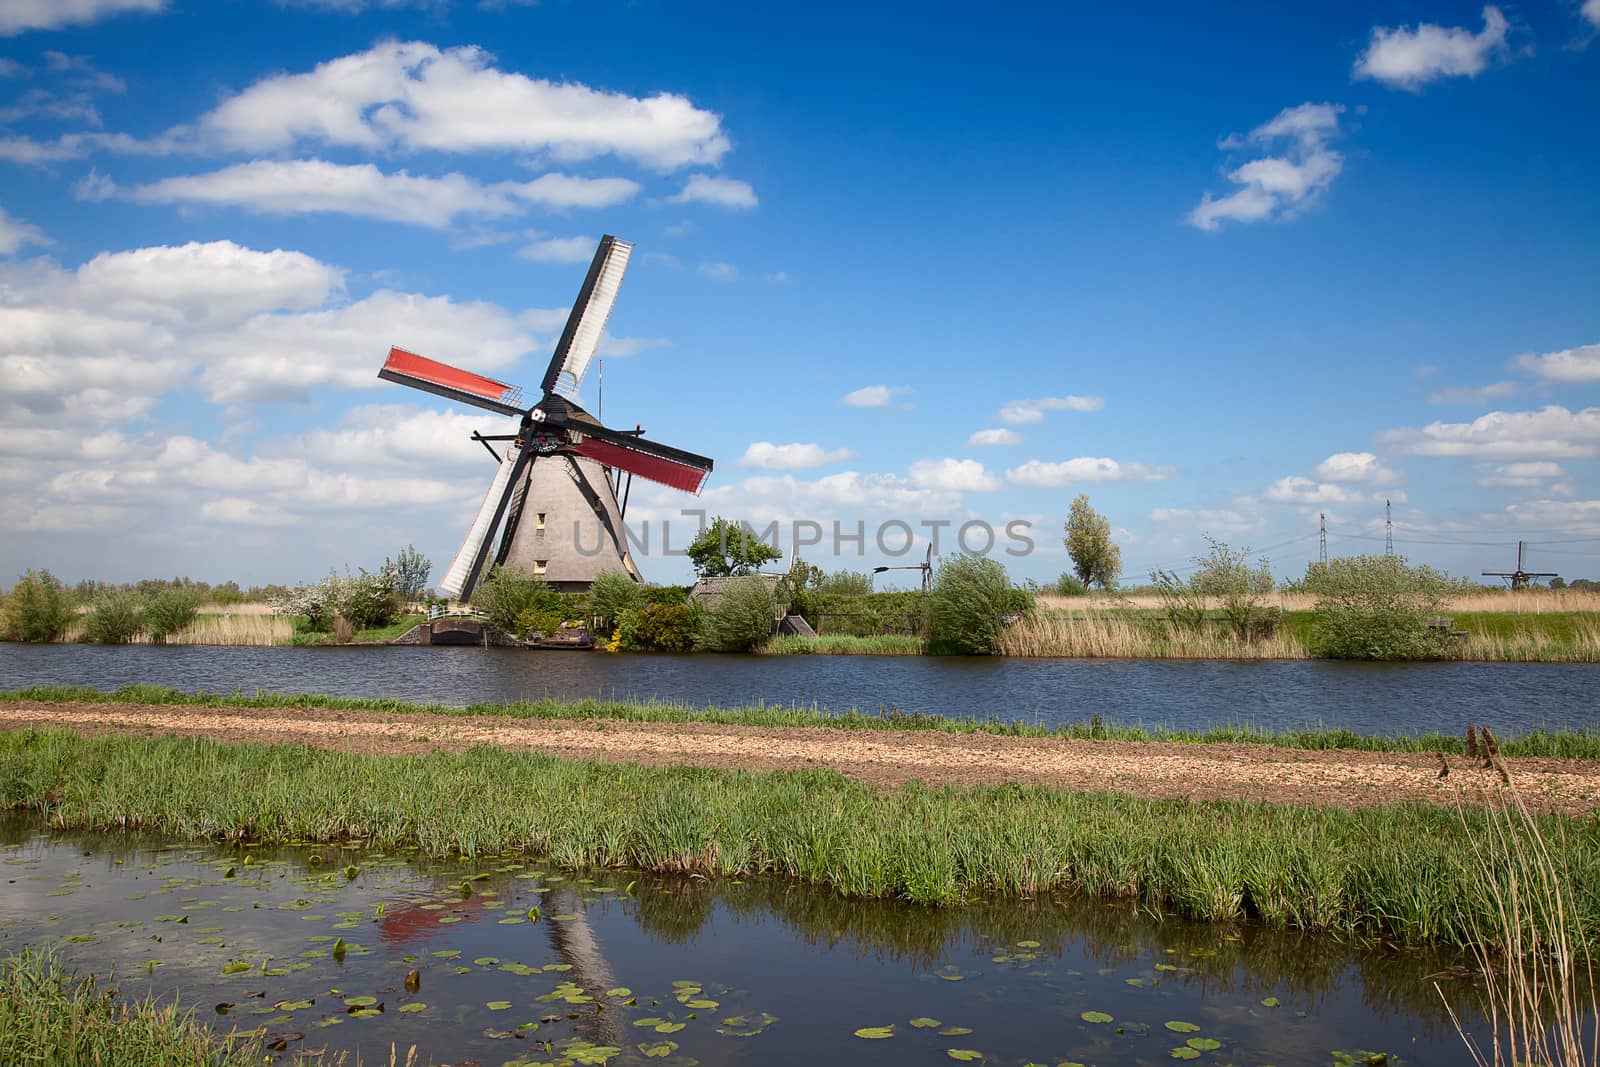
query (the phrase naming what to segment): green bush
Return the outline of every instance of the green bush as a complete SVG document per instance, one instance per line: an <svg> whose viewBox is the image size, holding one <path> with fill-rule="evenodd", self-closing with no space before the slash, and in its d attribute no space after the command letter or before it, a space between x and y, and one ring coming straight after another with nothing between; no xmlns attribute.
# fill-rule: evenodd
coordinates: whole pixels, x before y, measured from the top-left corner
<svg viewBox="0 0 1600 1067"><path fill-rule="evenodd" d="M765 580L755 575L728 581L719 597L701 616L697 645L711 651L730 652L747 652L771 636L777 605L773 591Z"/></svg>
<svg viewBox="0 0 1600 1067"><path fill-rule="evenodd" d="M929 651L935 654L987 655L993 652L996 639L1007 616L1030 614L1033 606L1031 593L1012 586L1003 567L995 560L959 553L945 560L938 569L929 601L928 633Z"/></svg>
<svg viewBox="0 0 1600 1067"><path fill-rule="evenodd" d="M1088 586L1075 575L1070 573L1062 573L1055 583L1053 592L1058 596L1069 597L1085 596L1088 592Z"/></svg>
<svg viewBox="0 0 1600 1067"><path fill-rule="evenodd" d="M1318 597L1313 632L1313 649L1317 654L1331 658L1386 660L1450 658L1455 652L1454 639L1445 631L1429 629L1428 617L1441 611L1445 597L1456 585L1446 575L1428 566L1410 566L1403 557L1370 555L1332 559L1327 564L1315 563L1309 565L1303 587Z"/></svg>
<svg viewBox="0 0 1600 1067"><path fill-rule="evenodd" d="M169 588L158 593L145 606L143 614L145 627L154 643L163 643L166 637L184 630L193 624L197 614L199 600L197 595L189 591Z"/></svg>
<svg viewBox="0 0 1600 1067"><path fill-rule="evenodd" d="M629 575L622 571L611 570L603 572L596 576L588 591L589 614L602 620L605 629L613 628L626 612L639 609L645 603L645 590Z"/></svg>
<svg viewBox="0 0 1600 1067"><path fill-rule="evenodd" d="M791 612L802 615L818 633L858 636L879 636L885 634L921 634L924 625L925 595L919 590L898 590L866 594L830 593L807 589L790 603Z"/></svg>
<svg viewBox="0 0 1600 1067"><path fill-rule="evenodd" d="M632 650L675 652L687 652L693 647L698 624L698 614L692 605L653 603L634 611L625 612L619 621L617 635L619 647Z"/></svg>
<svg viewBox="0 0 1600 1067"><path fill-rule="evenodd" d="M478 586L472 597L473 604L488 615L492 624L506 633L518 633L519 619L527 612L564 615L567 607L561 596L544 581L523 570L512 567L495 567Z"/></svg>
<svg viewBox="0 0 1600 1067"><path fill-rule="evenodd" d="M645 604L670 605L684 605L688 603L688 597L691 587L683 585L661 586L650 585L643 588L643 595Z"/></svg>
<svg viewBox="0 0 1600 1067"><path fill-rule="evenodd" d="M335 598L338 614L359 629L379 628L390 624L398 614L400 605L393 572L388 567L378 573L369 573L363 567L357 577L346 577L338 581Z"/></svg>
<svg viewBox="0 0 1600 1067"><path fill-rule="evenodd" d="M141 632L138 600L133 594L125 592L110 592L98 597L85 618L84 635L88 640L105 644L126 644Z"/></svg>
<svg viewBox="0 0 1600 1067"><path fill-rule="evenodd" d="M3 608L0 612L0 631L6 639L31 642L51 642L61 638L74 616L69 593L49 570L28 571L6 595Z"/></svg>

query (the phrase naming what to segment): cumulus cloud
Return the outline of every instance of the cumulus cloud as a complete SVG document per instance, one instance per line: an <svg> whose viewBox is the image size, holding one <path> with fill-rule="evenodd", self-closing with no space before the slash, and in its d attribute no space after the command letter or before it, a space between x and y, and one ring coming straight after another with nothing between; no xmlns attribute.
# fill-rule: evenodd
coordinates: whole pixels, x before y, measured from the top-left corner
<svg viewBox="0 0 1600 1067"><path fill-rule="evenodd" d="M598 243L595 239L587 236L576 236L563 238L542 238L534 240L517 251L518 256L531 261L563 263L589 263L593 257Z"/></svg>
<svg viewBox="0 0 1600 1067"><path fill-rule="evenodd" d="M1101 457L1079 457L1059 462L1032 460L1004 472L1006 481L1016 485L1038 488L1060 488L1087 482L1139 481L1160 481L1171 477L1173 472L1169 469L1119 461Z"/></svg>
<svg viewBox="0 0 1600 1067"><path fill-rule="evenodd" d="M1307 102L1284 110L1243 138L1231 137L1222 142L1223 149L1249 147L1280 151L1254 159L1227 173L1228 180L1241 188L1219 198L1207 192L1186 220L1203 231L1219 231L1223 220L1244 223L1294 217L1327 189L1342 170L1343 155L1329 147L1329 141L1340 133L1339 117L1345 108L1335 104Z"/></svg>
<svg viewBox="0 0 1600 1067"><path fill-rule="evenodd" d="M1354 63L1353 78L1376 80L1390 87L1417 92L1428 83L1442 78L1462 76L1473 78L1487 69L1491 62L1508 54L1507 39L1509 24L1499 9L1491 5L1483 8L1484 29L1476 33L1464 28L1449 28L1429 23L1420 23L1415 29L1374 27L1368 47Z"/></svg>
<svg viewBox="0 0 1600 1067"><path fill-rule="evenodd" d="M848 448L829 450L817 443L799 443L777 444L765 441L758 441L749 445L739 462L740 466L771 470L798 470L819 467L851 458L853 454Z"/></svg>
<svg viewBox="0 0 1600 1067"><path fill-rule="evenodd" d="M557 209L608 207L628 200L638 192L639 184L623 178L581 178L552 172L530 182L485 184L456 172L439 177L414 176L404 171L385 173L372 164L336 164L320 160L258 160L203 174L173 177L125 190L95 174L78 186L79 195L87 200L116 196L139 203L190 204L237 207L259 214L288 215L335 213L442 229L452 227L463 217L503 217L521 214L531 206Z"/></svg>
<svg viewBox="0 0 1600 1067"><path fill-rule="evenodd" d="M745 210L755 208L759 202L752 186L744 181L724 177L702 174L693 174L680 192L668 198L669 203L705 203L732 209Z"/></svg>
<svg viewBox="0 0 1600 1067"><path fill-rule="evenodd" d="M1516 395L1519 387L1514 381L1501 381L1477 387L1447 387L1430 393L1427 398L1428 403L1436 405L1479 405Z"/></svg>
<svg viewBox="0 0 1600 1067"><path fill-rule="evenodd" d="M1161 507L1150 510L1149 517L1151 521L1165 523L1180 523L1187 527L1198 527L1209 530L1220 530L1230 532L1247 532L1263 529L1265 525L1264 519L1227 508L1194 508Z"/></svg>
<svg viewBox="0 0 1600 1067"><path fill-rule="evenodd" d="M1000 488L1000 479L987 471L981 463L975 460L962 460L951 458L918 460L909 467L908 476L912 485L922 489L962 491L990 491Z"/></svg>
<svg viewBox="0 0 1600 1067"><path fill-rule="evenodd" d="M1518 368L1526 371L1547 382L1566 384L1574 384L1600 382L1600 344L1592 344L1540 355L1528 354L1517 357L1514 363Z"/></svg>
<svg viewBox="0 0 1600 1067"><path fill-rule="evenodd" d="M1600 29L1600 0L1583 0L1580 10L1580 15L1596 29Z"/></svg>
<svg viewBox="0 0 1600 1067"><path fill-rule="evenodd" d="M879 408L891 406L895 397L910 392L910 387L902 386L872 385L857 389L844 395L840 402L848 406L864 408Z"/></svg>
<svg viewBox="0 0 1600 1067"><path fill-rule="evenodd" d="M1503 516L1516 526L1535 526L1560 529L1575 533L1600 533L1600 499L1582 500L1565 500L1542 499L1505 506Z"/></svg>
<svg viewBox="0 0 1600 1067"><path fill-rule="evenodd" d="M1020 444L1023 440L1022 436L1014 430L1000 428L978 430L967 438L966 444L971 447L1003 446Z"/></svg>
<svg viewBox="0 0 1600 1067"><path fill-rule="evenodd" d="M121 317L176 323L234 324L262 311L307 309L321 306L344 286L345 271L297 251L256 251L226 240L206 243L192 242L179 246L158 246L97 255L75 271L75 290L82 298Z"/></svg>
<svg viewBox="0 0 1600 1067"><path fill-rule="evenodd" d="M1555 404L1536 411L1513 412L1493 411L1470 422L1452 423L1437 421L1420 428L1404 428L1382 432L1379 439L1405 453L1430 456L1460 456L1493 459L1553 459L1590 457L1600 452L1600 407L1573 412Z"/></svg>
<svg viewBox="0 0 1600 1067"><path fill-rule="evenodd" d="M51 243L44 231L29 223L10 215L4 208L0 206L0 255L7 256L13 255L26 245L42 246Z"/></svg>
<svg viewBox="0 0 1600 1067"><path fill-rule="evenodd" d="M1285 476L1269 486L1265 494L1267 499L1275 502L1305 505L1351 504L1368 499L1367 493L1328 482L1318 482L1303 476Z"/></svg>
<svg viewBox="0 0 1600 1067"><path fill-rule="evenodd" d="M1038 399L1014 401L1003 406L996 415L997 420L1013 425L1043 422L1045 411L1097 412L1104 408L1105 402L1101 397L1068 395L1060 397L1046 397Z"/></svg>
<svg viewBox="0 0 1600 1067"><path fill-rule="evenodd" d="M9 37L31 30L52 30L75 25L86 25L110 16L126 13L159 13L167 7L167 0L5 0L0 6L0 37Z"/></svg>
<svg viewBox="0 0 1600 1067"><path fill-rule="evenodd" d="M1535 488L1551 481L1566 477L1567 473L1559 464L1549 461L1528 461L1503 465L1478 480L1480 486L1492 488Z"/></svg>
<svg viewBox="0 0 1600 1067"><path fill-rule="evenodd" d="M231 150L275 153L306 142L366 151L546 153L556 160L579 161L610 154L666 172L689 165L716 165L731 146L718 116L671 92L641 98L597 89L575 82L552 82L497 68L490 53L473 46L442 49L425 42L391 42L325 62L308 72L273 75L228 99L197 122L197 137Z"/></svg>
<svg viewBox="0 0 1600 1067"><path fill-rule="evenodd" d="M739 270L735 265L724 262L703 262L697 267L697 272L700 276L717 281L729 282L737 280L739 276Z"/></svg>
<svg viewBox="0 0 1600 1067"><path fill-rule="evenodd" d="M1401 480L1397 473L1383 465L1376 455L1370 452L1344 452L1331 455L1321 462L1314 472L1318 478L1331 482L1368 484L1378 486L1393 485Z"/></svg>

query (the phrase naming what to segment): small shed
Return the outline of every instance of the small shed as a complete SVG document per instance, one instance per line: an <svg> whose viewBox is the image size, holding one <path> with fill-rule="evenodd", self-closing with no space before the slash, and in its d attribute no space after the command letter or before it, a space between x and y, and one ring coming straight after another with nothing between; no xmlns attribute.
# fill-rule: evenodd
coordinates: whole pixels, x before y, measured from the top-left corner
<svg viewBox="0 0 1600 1067"><path fill-rule="evenodd" d="M688 594L688 598L704 609L709 610L715 607L730 583L753 577L766 582L770 591L776 595L784 576L779 574L758 573L753 575L707 577L698 579ZM776 617L781 618L787 605L779 603Z"/></svg>

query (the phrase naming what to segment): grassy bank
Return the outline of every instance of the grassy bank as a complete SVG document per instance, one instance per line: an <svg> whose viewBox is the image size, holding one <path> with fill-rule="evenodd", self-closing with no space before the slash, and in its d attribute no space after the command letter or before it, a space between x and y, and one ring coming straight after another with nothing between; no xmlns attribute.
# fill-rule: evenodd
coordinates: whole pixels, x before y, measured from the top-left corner
<svg viewBox="0 0 1600 1067"><path fill-rule="evenodd" d="M1094 719L1055 726L995 717L955 718L892 707L831 713L818 708L761 704L732 708L664 703L595 700L483 703L455 706L311 694L184 692L156 685L131 685L109 692L78 686L39 686L0 694L0 701L115 703L213 707L324 708L397 714L437 714L553 720L608 720L634 722L698 722L765 727L821 727L844 730L928 730L958 734L980 732L1002 735L1093 740L1156 741L1189 744L1259 744L1310 750L1347 749L1380 752L1465 752L1464 727L1462 736L1427 733L1368 735L1314 725L1276 732L1234 723L1195 732L1165 727L1108 723ZM1600 759L1600 730L1541 730L1497 735L1504 755L1555 758Z"/></svg>
<svg viewBox="0 0 1600 1067"><path fill-rule="evenodd" d="M66 975L54 958L26 953L0 957L0 1062L9 1065L48 1065L52 1067L96 1067L113 1064L134 1067L247 1067L263 1062L259 1039L252 1037L233 1042L195 1021L190 1013L180 1011L175 1005L159 1006L151 1001L126 1003L93 980Z"/></svg>
<svg viewBox="0 0 1600 1067"><path fill-rule="evenodd" d="M294 746L234 746L177 738L90 738L55 730L0 734L0 806L36 811L49 825L65 829L140 830L215 841L316 842L359 839L369 847L471 857L523 851L569 867L619 867L728 876L778 875L830 886L847 895L947 905L977 896L1070 891L1134 900L1152 910L1219 922L1246 919L1340 934L1463 944L1492 917L1493 902L1477 871L1472 834L1487 832L1482 814L1427 807L1345 810L1235 802L1150 801L1115 793L1082 794L1029 786L880 790L825 770L761 774L575 761L493 749L411 756L360 755ZM1590 930L1600 929L1600 821L1541 819L1571 876L1574 898Z"/></svg>
<svg viewBox="0 0 1600 1067"><path fill-rule="evenodd" d="M833 655L920 655L923 651L923 643L919 637L898 634L861 636L842 634L827 634L814 637L795 635L777 635L756 650L761 654L784 655L826 654Z"/></svg>

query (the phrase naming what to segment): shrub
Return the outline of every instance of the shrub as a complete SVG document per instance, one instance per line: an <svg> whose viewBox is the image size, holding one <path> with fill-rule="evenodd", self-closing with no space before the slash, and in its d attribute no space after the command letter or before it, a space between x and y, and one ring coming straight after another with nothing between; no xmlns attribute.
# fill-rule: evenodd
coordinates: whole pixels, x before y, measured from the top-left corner
<svg viewBox="0 0 1600 1067"><path fill-rule="evenodd" d="M189 591L174 589L169 589L156 594L145 606L143 614L145 627L154 643L163 643L166 637L184 630L193 624L198 610L198 597Z"/></svg>
<svg viewBox="0 0 1600 1067"><path fill-rule="evenodd" d="M513 567L495 567L478 586L472 597L473 604L486 613L494 626L507 633L516 633L520 618L525 612L565 614L566 609L564 601L547 583L527 572Z"/></svg>
<svg viewBox="0 0 1600 1067"><path fill-rule="evenodd" d="M689 604L647 604L638 610L625 612L618 622L617 641L619 647L635 650L674 652L687 652L693 647L698 623L697 611Z"/></svg>
<svg viewBox="0 0 1600 1067"><path fill-rule="evenodd" d="M141 630L138 599L132 594L125 592L110 592L97 598L85 620L84 635L88 640L105 644L124 644L130 642Z"/></svg>
<svg viewBox="0 0 1600 1067"><path fill-rule="evenodd" d="M1054 585L1054 594L1065 597L1075 597L1087 595L1089 589L1084 582L1075 575L1070 573L1062 573Z"/></svg>
<svg viewBox="0 0 1600 1067"><path fill-rule="evenodd" d="M517 636L526 637L536 634L548 637L555 633L568 616L564 603L559 610L535 607L524 610L517 616L514 632Z"/></svg>
<svg viewBox="0 0 1600 1067"><path fill-rule="evenodd" d="M731 652L747 652L771 636L777 606L774 594L768 583L760 577L750 576L731 581L725 585L721 594L700 619L698 645L712 651Z"/></svg>
<svg viewBox="0 0 1600 1067"><path fill-rule="evenodd" d="M358 576L336 579L336 589L333 597L339 614L360 630L389 625L399 612L399 598L392 569L387 567L378 573L369 573L363 568Z"/></svg>
<svg viewBox="0 0 1600 1067"><path fill-rule="evenodd" d="M996 640L1007 616L1031 614L1033 606L1031 594L1012 586L1003 567L995 560L969 555L958 554L947 559L939 567L929 601L928 631L929 649L935 654L987 655L993 653Z"/></svg>
<svg viewBox="0 0 1600 1067"><path fill-rule="evenodd" d="M48 642L60 639L74 616L68 592L49 570L28 571L6 595L3 608L0 612L0 630L7 639L31 642Z"/></svg>
<svg viewBox="0 0 1600 1067"><path fill-rule="evenodd" d="M603 572L597 575L588 592L589 611L592 616L602 619L604 628L612 629L625 612L642 607L645 601L645 592L637 582L625 572L612 570Z"/></svg>
<svg viewBox="0 0 1600 1067"><path fill-rule="evenodd" d="M691 587L682 585L664 586L656 586L652 585L643 587L643 599L646 604L673 605L685 605L688 601L688 596Z"/></svg>
<svg viewBox="0 0 1600 1067"><path fill-rule="evenodd" d="M1446 658L1454 653L1453 640L1447 632L1429 629L1427 617L1440 611L1445 597L1454 584L1446 575L1427 566L1410 566L1403 557L1370 555L1334 559L1325 564L1310 564L1303 586L1318 597L1312 644L1318 654L1332 658L1388 660Z"/></svg>
<svg viewBox="0 0 1600 1067"><path fill-rule="evenodd" d="M1206 535L1209 548L1207 555L1192 557L1196 572L1186 581L1173 572L1157 570L1151 573L1152 582L1162 602L1164 615L1176 629L1201 630L1206 618L1208 597L1220 601L1222 613L1237 637L1247 640L1269 635L1279 615L1268 606L1265 599L1274 589L1273 579L1265 561L1251 566L1249 548L1233 549L1227 543Z"/></svg>

